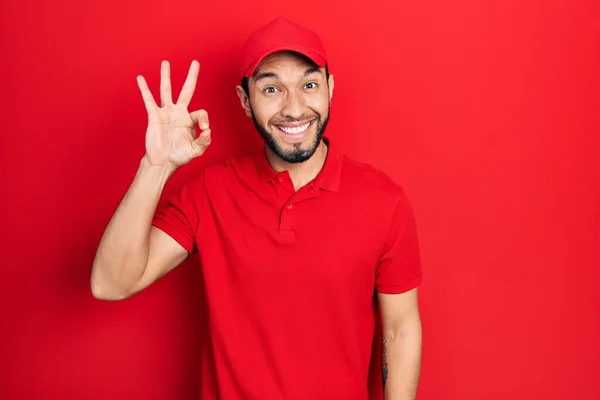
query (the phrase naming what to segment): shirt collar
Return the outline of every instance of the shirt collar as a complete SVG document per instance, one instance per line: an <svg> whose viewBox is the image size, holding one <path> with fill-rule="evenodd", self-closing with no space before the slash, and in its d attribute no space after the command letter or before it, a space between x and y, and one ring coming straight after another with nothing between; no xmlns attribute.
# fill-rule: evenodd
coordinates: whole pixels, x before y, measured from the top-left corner
<svg viewBox="0 0 600 400"><path fill-rule="evenodd" d="M324 136L323 140L327 147L327 153L325 162L321 170L317 175L315 179L315 183L318 188L330 191L338 191L340 182L342 163L342 155L328 137ZM264 148L256 154L255 160L260 181L263 182L269 182L285 171L279 172L273 169L268 160L265 153Z"/></svg>

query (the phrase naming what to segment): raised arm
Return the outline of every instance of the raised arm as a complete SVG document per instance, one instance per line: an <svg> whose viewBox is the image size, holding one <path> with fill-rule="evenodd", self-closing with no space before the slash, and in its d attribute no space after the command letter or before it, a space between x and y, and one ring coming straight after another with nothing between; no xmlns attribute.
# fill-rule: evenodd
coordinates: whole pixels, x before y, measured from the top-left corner
<svg viewBox="0 0 600 400"><path fill-rule="evenodd" d="M96 298L106 300L119 300L129 297L144 288L174 268L187 258L188 253L178 242L151 224L165 184L176 169L204 153L211 140L207 111L199 110L189 113L187 109L195 88L199 71L199 63L194 59L177 102L172 102L169 62L163 61L161 65L161 76L160 89L161 107L157 105L144 78L138 75L137 81L148 115L145 145L146 151L131 185L112 217L101 239L93 265L90 282L92 293ZM202 131L196 138L196 125Z"/></svg>

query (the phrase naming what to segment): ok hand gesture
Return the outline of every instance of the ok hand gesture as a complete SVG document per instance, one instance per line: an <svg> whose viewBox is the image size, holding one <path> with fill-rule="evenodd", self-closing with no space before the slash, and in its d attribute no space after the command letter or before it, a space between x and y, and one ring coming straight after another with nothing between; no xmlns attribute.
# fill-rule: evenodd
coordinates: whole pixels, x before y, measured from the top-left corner
<svg viewBox="0 0 600 400"><path fill-rule="evenodd" d="M195 59L191 64L188 75L176 103L173 103L172 96L169 61L164 60L161 64L160 97L161 101L160 108L156 103L143 76L139 75L137 81L140 90L148 113L148 123L145 142L146 152L145 157L150 164L165 166L174 170L203 154L211 141L208 116L206 110L199 110L189 113L187 109L194 92L199 72L199 63ZM196 124L202 132L196 138Z"/></svg>

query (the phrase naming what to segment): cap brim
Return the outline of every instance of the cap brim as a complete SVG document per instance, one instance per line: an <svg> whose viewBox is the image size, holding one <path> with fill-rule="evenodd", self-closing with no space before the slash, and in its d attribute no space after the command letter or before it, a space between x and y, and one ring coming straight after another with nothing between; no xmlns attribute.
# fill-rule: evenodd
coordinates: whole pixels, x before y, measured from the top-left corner
<svg viewBox="0 0 600 400"><path fill-rule="evenodd" d="M263 54L244 71L244 76L248 78L252 75L263 60L270 55L277 52L286 51L290 51L298 53L303 55L307 57L317 64L321 68L325 67L326 63L326 59L325 56L311 49L300 46L283 46L277 48L271 49Z"/></svg>

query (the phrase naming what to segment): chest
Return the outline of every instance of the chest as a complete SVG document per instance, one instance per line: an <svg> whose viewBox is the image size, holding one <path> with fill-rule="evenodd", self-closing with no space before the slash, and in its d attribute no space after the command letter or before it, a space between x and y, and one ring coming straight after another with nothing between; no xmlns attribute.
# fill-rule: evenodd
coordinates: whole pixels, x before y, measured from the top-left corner
<svg viewBox="0 0 600 400"><path fill-rule="evenodd" d="M389 224L374 205L357 195L313 189L310 184L298 191L273 187L261 190L236 191L235 195L225 190L209 194L203 214L198 240L198 247L206 265L214 264L207 273L217 279L239 283L260 290L267 290L275 286L294 290L300 287L319 290L370 295L373 287L374 274L386 229Z"/></svg>

